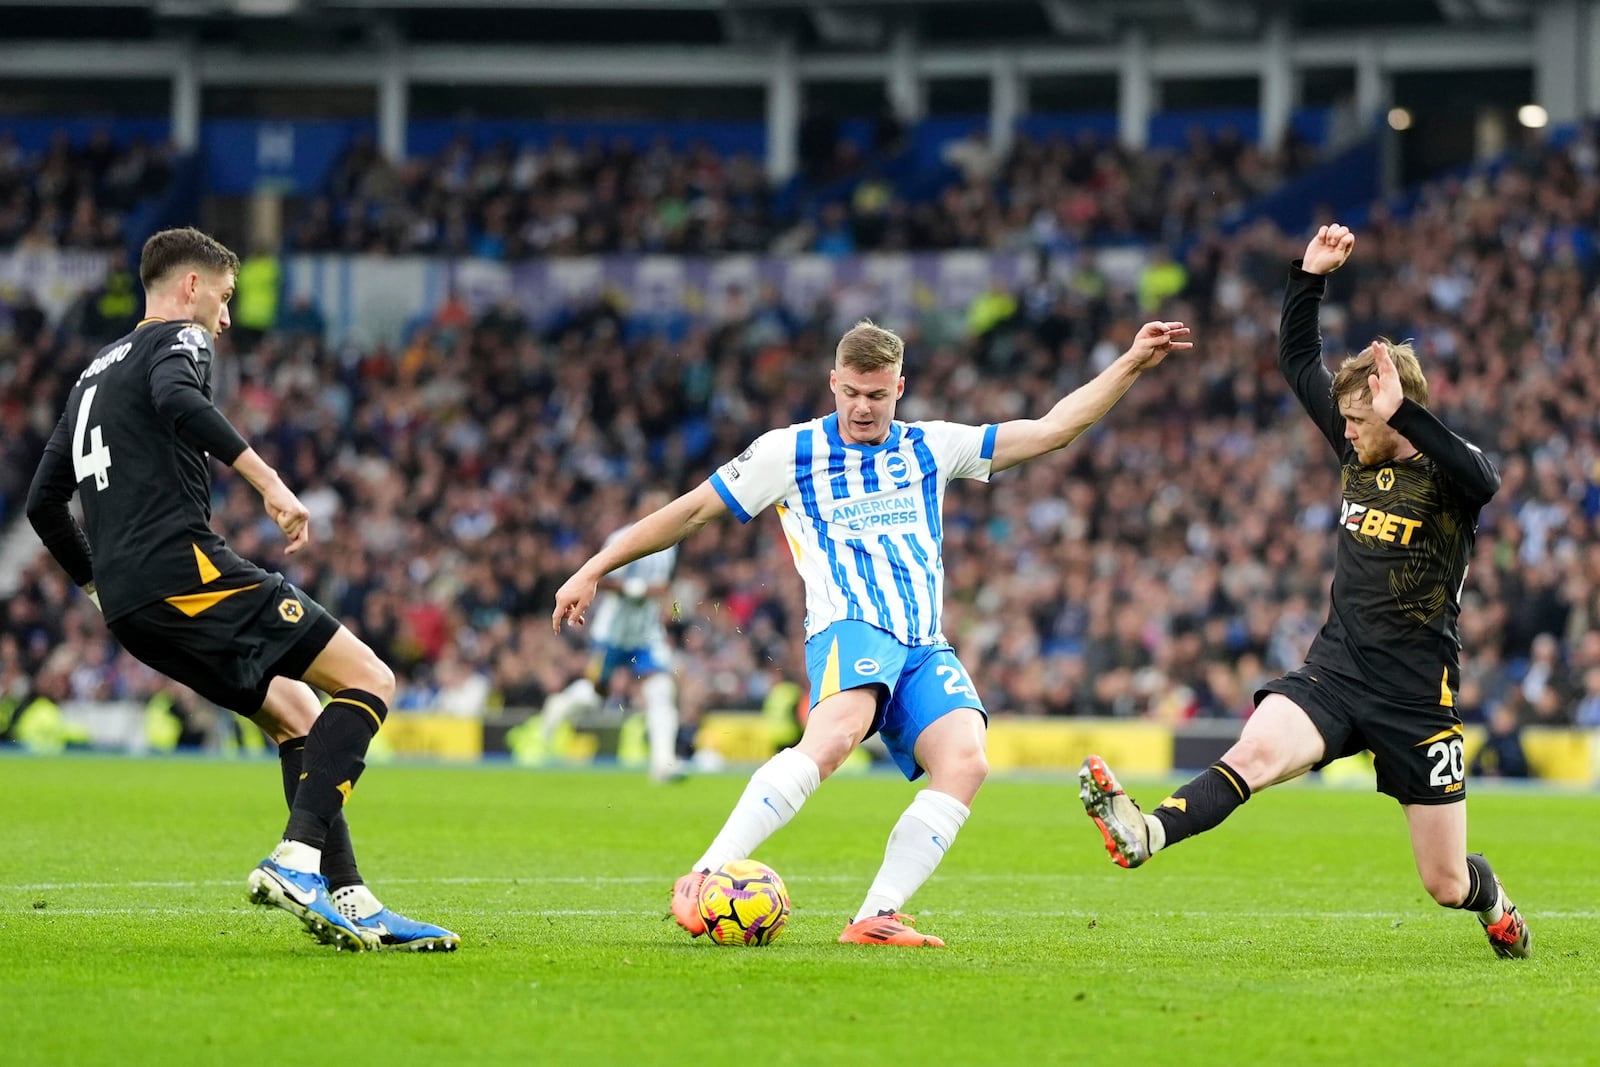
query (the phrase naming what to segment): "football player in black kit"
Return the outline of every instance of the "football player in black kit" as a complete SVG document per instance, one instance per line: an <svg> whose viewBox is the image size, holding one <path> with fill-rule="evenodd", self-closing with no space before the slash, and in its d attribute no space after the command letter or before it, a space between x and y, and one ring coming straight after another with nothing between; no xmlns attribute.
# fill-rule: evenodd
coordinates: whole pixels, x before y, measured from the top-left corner
<svg viewBox="0 0 1600 1067"><path fill-rule="evenodd" d="M1322 226L1288 278L1279 343L1279 365L1301 403L1341 460L1343 498L1329 615L1302 668L1268 683L1255 694L1256 709L1225 756L1147 814L1140 811L1099 756L1089 756L1080 772L1082 798L1116 864L1136 868L1161 849L1216 826L1255 792L1369 748L1374 754L1378 789L1402 804L1422 884L1440 905L1476 913L1499 957L1526 958L1532 945L1529 930L1483 855L1468 854L1462 728L1453 706L1459 683L1459 598L1472 552L1479 512L1500 486L1499 472L1478 448L1451 432L1427 408L1427 384L1411 347L1377 340L1331 374L1323 363L1318 316L1328 274L1345 263L1354 248L1354 235L1343 225Z"/></svg>
<svg viewBox="0 0 1600 1067"><path fill-rule="evenodd" d="M278 744L291 815L279 845L247 877L251 901L280 907L297 916L318 939L343 949L454 950L460 938L446 929L408 919L382 906L360 879L342 809L364 768L364 757L394 695L394 676L375 654L304 592L236 555L210 526L210 458L226 463L256 489L294 554L309 542L308 510L212 403L213 337L226 328L239 259L221 243L191 227L158 232L144 244L139 273L146 292L146 316L131 333L101 351L77 379L33 481L26 508L30 521L53 557L104 613L107 625L121 645L144 663L257 724ZM81 529L68 508L74 493L80 494L86 524ZM332 695L323 709L311 685Z"/></svg>

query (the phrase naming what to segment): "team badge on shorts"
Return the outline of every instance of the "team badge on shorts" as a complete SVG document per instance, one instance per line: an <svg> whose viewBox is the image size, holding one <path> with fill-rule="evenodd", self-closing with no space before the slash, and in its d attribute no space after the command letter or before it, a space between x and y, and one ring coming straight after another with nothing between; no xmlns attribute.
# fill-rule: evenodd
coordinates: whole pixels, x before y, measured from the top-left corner
<svg viewBox="0 0 1600 1067"><path fill-rule="evenodd" d="M278 607L280 616L286 623L297 624L304 616L304 608L296 598L288 597L282 600Z"/></svg>

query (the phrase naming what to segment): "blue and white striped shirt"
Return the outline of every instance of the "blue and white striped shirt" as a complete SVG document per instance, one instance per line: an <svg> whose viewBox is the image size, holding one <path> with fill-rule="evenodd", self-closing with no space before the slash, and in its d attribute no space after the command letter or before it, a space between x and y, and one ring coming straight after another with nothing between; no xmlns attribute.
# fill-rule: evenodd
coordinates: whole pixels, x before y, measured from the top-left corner
<svg viewBox="0 0 1600 1067"><path fill-rule="evenodd" d="M806 591L808 637L844 620L862 620L911 646L944 643L941 627L944 576L942 507L946 486L953 478L989 479L997 426L973 426L944 422L892 423L887 439L879 445L847 444L840 435L837 414L763 434L743 453L711 474L711 484L742 523L774 504Z"/></svg>

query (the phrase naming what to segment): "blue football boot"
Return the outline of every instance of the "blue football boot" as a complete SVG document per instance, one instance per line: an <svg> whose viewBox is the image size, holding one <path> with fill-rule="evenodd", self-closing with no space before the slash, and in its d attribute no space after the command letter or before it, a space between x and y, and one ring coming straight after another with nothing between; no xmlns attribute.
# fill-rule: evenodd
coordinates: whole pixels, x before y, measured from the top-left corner
<svg viewBox="0 0 1600 1067"><path fill-rule="evenodd" d="M340 888L333 893L333 901L341 916L352 923L376 947L398 951L433 952L451 952L459 947L460 939L458 935L437 925L412 920L382 905L367 886L359 884Z"/></svg>
<svg viewBox="0 0 1600 1067"><path fill-rule="evenodd" d="M388 908L383 908L373 915L352 921L364 937L375 937L379 948L398 951L437 952L451 952L459 948L459 935L436 925L410 919Z"/></svg>
<svg viewBox="0 0 1600 1067"><path fill-rule="evenodd" d="M319 942L334 945L337 949L357 952L379 947L376 934L361 930L340 913L329 896L325 878L319 873L299 871L282 866L269 858L264 860L248 875L249 899L251 903L278 907L296 916Z"/></svg>

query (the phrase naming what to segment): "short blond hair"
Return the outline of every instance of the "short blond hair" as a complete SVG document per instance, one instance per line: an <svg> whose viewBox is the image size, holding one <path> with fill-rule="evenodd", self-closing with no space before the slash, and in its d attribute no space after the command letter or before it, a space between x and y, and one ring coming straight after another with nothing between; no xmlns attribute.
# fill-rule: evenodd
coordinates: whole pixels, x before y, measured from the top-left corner
<svg viewBox="0 0 1600 1067"><path fill-rule="evenodd" d="M1386 346L1400 379L1404 396L1425 407L1428 403L1429 389L1412 343L1396 343L1381 337L1355 355L1345 358L1333 378L1333 397L1337 403L1348 395L1357 401L1370 397L1369 377L1377 372L1373 346L1380 343Z"/></svg>
<svg viewBox="0 0 1600 1067"><path fill-rule="evenodd" d="M874 323L869 319L862 319L842 337L836 349L836 365L865 373L892 366L898 369L903 362L904 342L897 334Z"/></svg>

